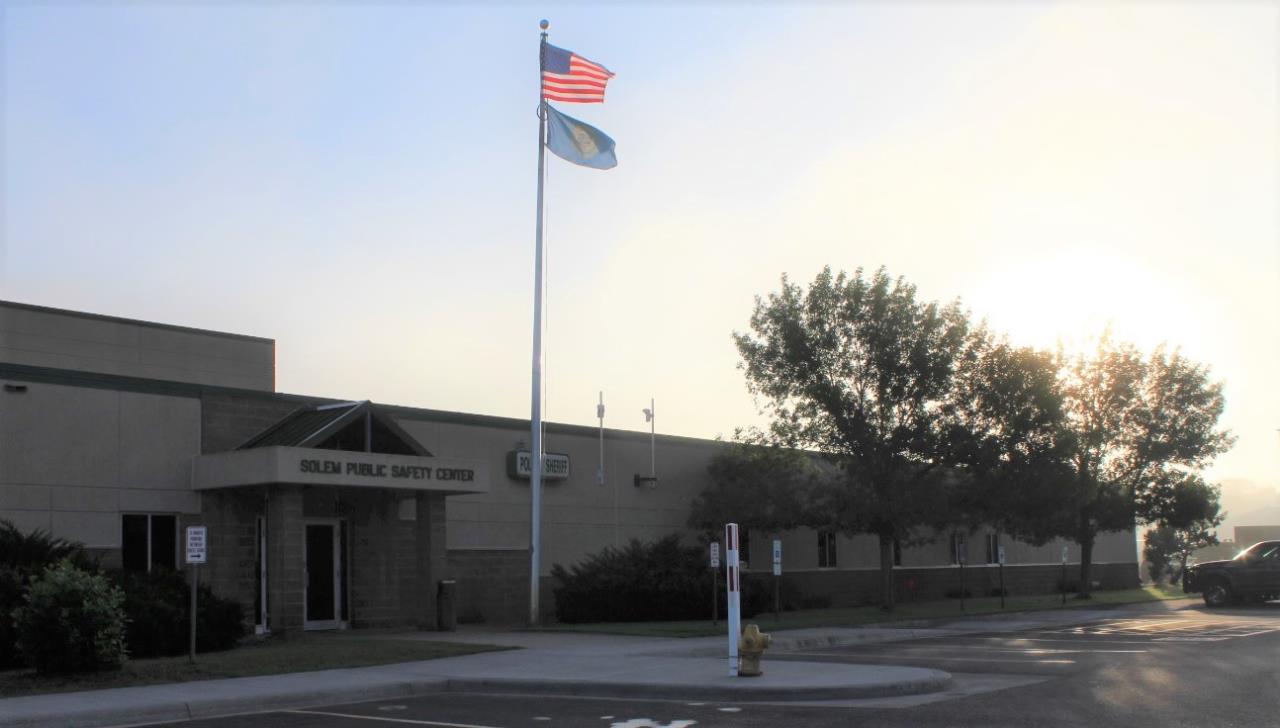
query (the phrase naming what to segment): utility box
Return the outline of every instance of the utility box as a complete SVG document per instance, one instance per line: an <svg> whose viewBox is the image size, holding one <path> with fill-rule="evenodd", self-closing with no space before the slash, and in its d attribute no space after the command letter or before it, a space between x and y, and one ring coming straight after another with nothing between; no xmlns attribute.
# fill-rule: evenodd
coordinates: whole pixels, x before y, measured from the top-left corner
<svg viewBox="0 0 1280 728"><path fill-rule="evenodd" d="M455 580L443 580L438 583L437 600L437 630L442 631L456 631L456 605L457 601Z"/></svg>

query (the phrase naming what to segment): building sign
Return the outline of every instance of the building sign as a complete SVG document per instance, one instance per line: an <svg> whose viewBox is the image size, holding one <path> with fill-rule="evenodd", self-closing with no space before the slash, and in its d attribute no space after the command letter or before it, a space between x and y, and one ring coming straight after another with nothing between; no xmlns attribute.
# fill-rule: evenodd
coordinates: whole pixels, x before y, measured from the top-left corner
<svg viewBox="0 0 1280 728"><path fill-rule="evenodd" d="M570 469L570 460L568 454L544 453L542 457L542 480L564 480L569 477ZM527 480L531 478L532 472L532 451L513 451L507 453L507 473L510 478Z"/></svg>
<svg viewBox="0 0 1280 728"><path fill-rule="evenodd" d="M426 480L472 482L476 479L474 468L440 467L367 462L352 460L305 458L298 461L299 473L355 476L369 478L382 478L406 480Z"/></svg>
<svg viewBox="0 0 1280 728"><path fill-rule="evenodd" d="M185 563L190 564L203 564L207 562L207 530L205 526L188 526L186 530L186 556Z"/></svg>
<svg viewBox="0 0 1280 728"><path fill-rule="evenodd" d="M273 446L202 455L194 459L193 485L196 490L266 484L328 485L361 488L376 488L453 494L486 492L490 486L489 464L483 461L351 451Z"/></svg>

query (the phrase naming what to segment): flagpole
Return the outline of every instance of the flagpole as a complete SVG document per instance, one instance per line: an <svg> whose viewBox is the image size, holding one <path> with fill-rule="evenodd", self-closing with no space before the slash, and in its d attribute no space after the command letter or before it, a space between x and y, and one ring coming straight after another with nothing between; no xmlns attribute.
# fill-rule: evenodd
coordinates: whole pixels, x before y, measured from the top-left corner
<svg viewBox="0 0 1280 728"><path fill-rule="evenodd" d="M539 54L539 107L537 203L535 245L535 272L532 372L531 439L531 485L530 576L529 625L535 626L540 623L539 592L540 580L540 527L542 456L541 428L542 424L541 406L542 353L541 348L543 264L543 226L546 114L546 102L542 95L542 73L544 68L549 22L543 18L540 22L541 34Z"/></svg>

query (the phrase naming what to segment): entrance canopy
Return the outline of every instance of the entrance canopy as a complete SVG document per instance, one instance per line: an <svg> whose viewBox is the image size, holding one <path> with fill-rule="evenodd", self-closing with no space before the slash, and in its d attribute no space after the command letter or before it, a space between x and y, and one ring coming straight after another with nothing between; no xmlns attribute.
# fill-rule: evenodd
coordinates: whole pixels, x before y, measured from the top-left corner
<svg viewBox="0 0 1280 728"><path fill-rule="evenodd" d="M489 491L489 466L481 462L435 457L370 401L302 407L232 451L198 456L194 464L193 489L199 490L279 483L401 489L449 494L480 493Z"/></svg>

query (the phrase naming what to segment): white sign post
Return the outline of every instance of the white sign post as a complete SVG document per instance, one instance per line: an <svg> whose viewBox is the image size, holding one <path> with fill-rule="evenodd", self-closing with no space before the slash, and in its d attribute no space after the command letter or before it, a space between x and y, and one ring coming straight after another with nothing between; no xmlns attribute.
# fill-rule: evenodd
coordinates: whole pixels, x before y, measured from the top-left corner
<svg viewBox="0 0 1280 728"><path fill-rule="evenodd" d="M710 544L710 567L712 579L713 611L712 609L713 621L713 627L718 626L718 572L720 565L720 545L717 541Z"/></svg>
<svg viewBox="0 0 1280 728"><path fill-rule="evenodd" d="M1003 610L1005 606L1005 583L1003 574L1003 570L1005 563L1005 547L1002 545L997 545L997 556L999 576L1001 607Z"/></svg>
<svg viewBox="0 0 1280 728"><path fill-rule="evenodd" d="M782 571L782 541L773 539L772 562L775 590L775 621L780 620L780 578Z"/></svg>
<svg viewBox="0 0 1280 728"><path fill-rule="evenodd" d="M203 526L189 526L186 530L186 557L185 562L191 567L190 582L190 618L189 641L189 661L194 664L196 651L197 591L199 565L207 562L207 528Z"/></svg>
<svg viewBox="0 0 1280 728"><path fill-rule="evenodd" d="M728 620L728 649L730 676L738 676L738 641L741 630L740 623L739 544L739 529L737 523L728 523L725 527L727 600Z"/></svg>
<svg viewBox="0 0 1280 728"><path fill-rule="evenodd" d="M1068 547L1064 545L1061 552L1062 575L1061 579L1062 583L1062 604L1066 605L1067 579Z"/></svg>

